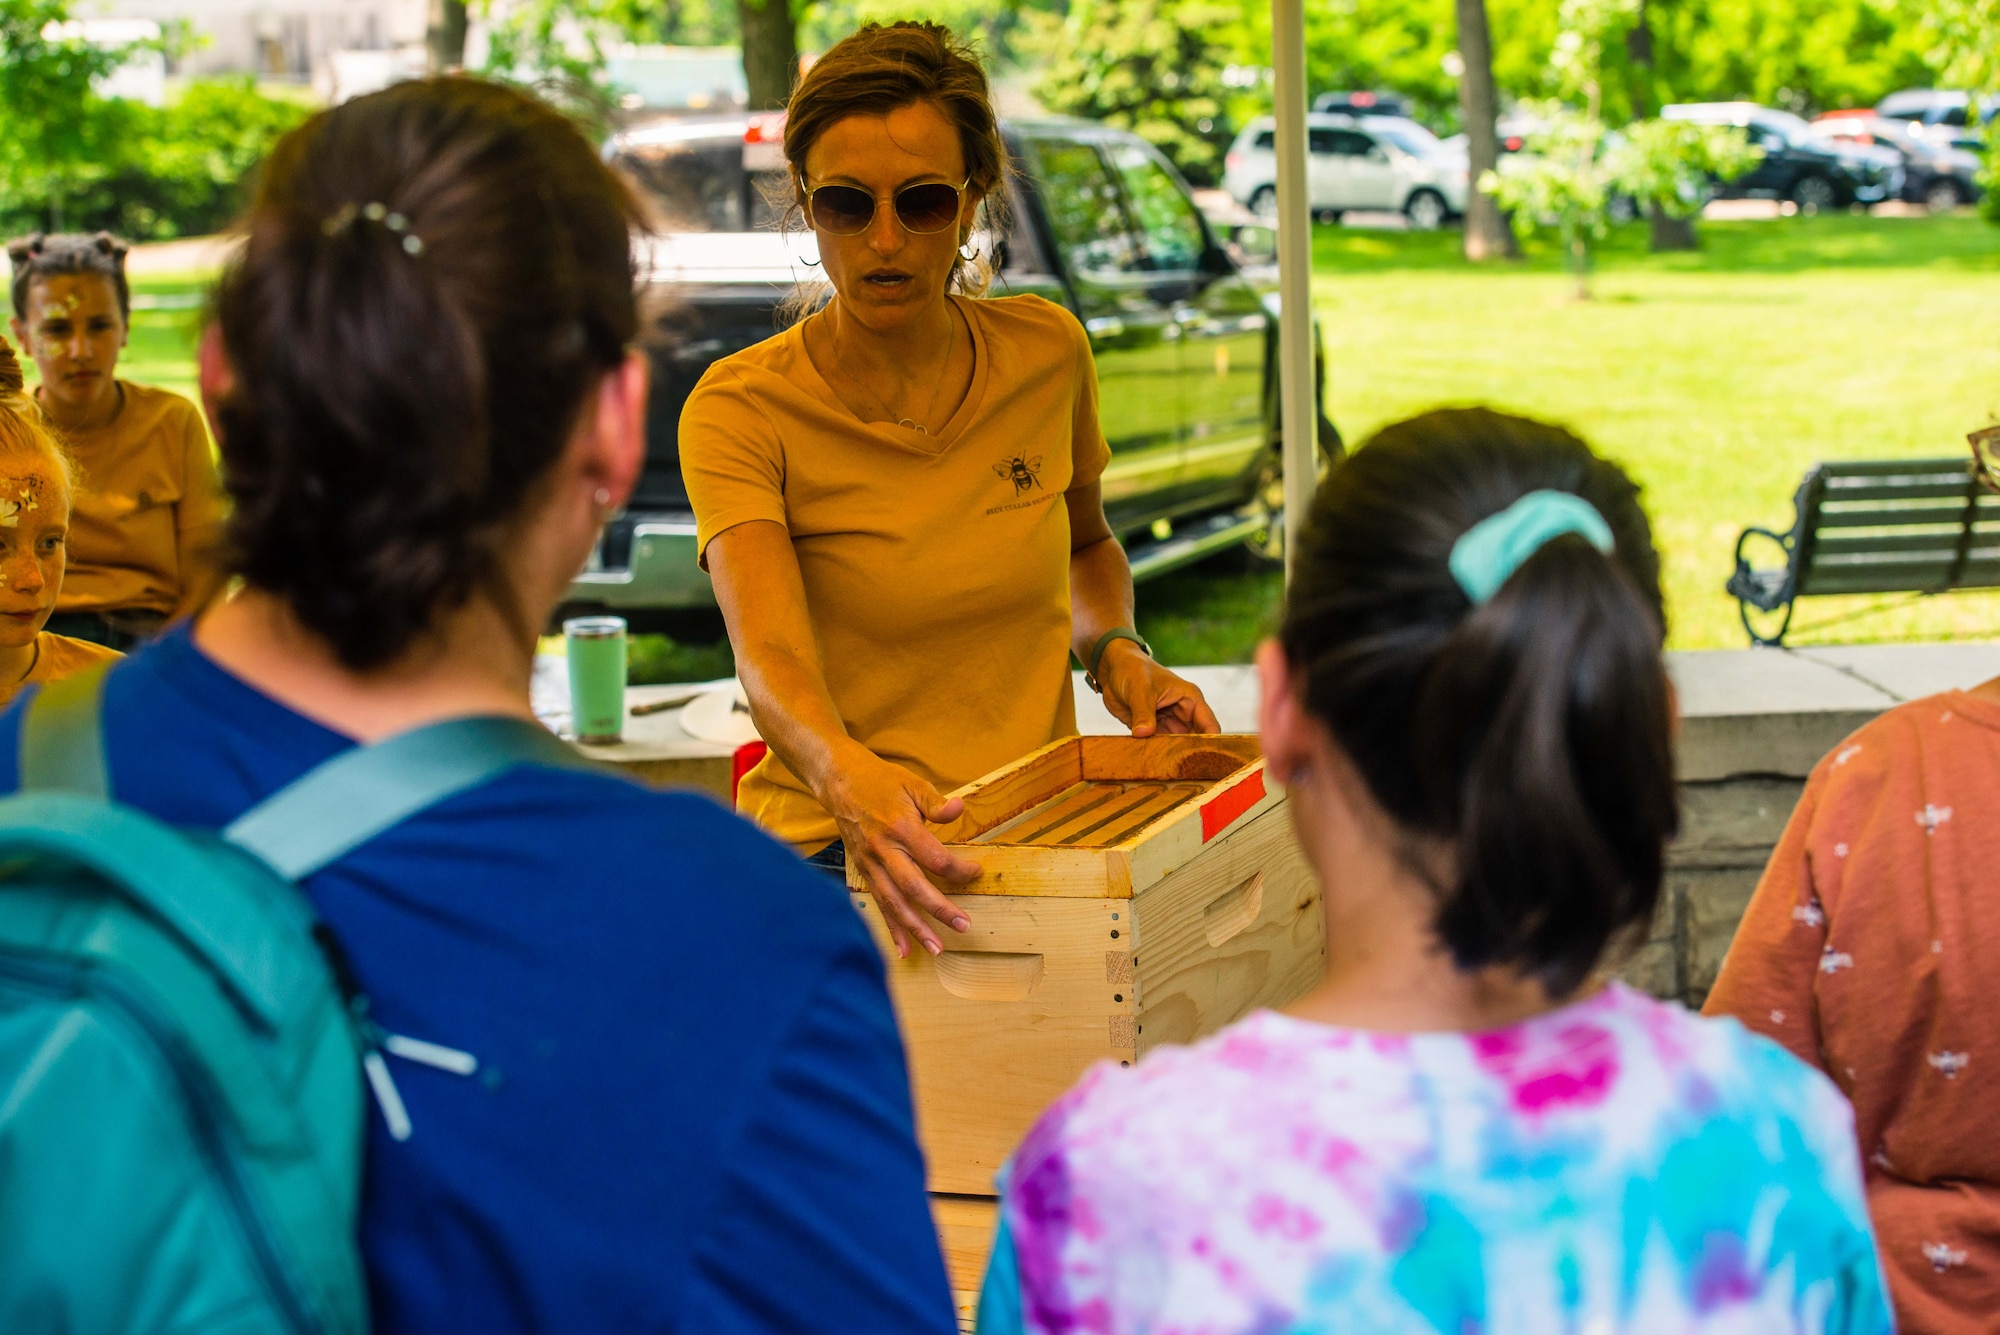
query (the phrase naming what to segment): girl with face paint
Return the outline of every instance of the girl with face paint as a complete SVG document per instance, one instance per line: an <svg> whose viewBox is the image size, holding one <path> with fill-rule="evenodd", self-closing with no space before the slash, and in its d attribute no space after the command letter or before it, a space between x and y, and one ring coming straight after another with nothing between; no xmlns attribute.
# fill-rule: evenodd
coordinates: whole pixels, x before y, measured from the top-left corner
<svg viewBox="0 0 2000 1335"><path fill-rule="evenodd" d="M219 483L207 432L197 407L176 393L116 378L117 361L129 334L130 297L124 271L125 244L104 232L93 236L36 234L10 242L14 336L34 359L40 376L32 397L78 457L85 485L75 493L69 576L56 607L54 625L65 634L123 649L155 632L166 621L201 606L218 585L217 554L222 518Z"/></svg>
<svg viewBox="0 0 2000 1335"><path fill-rule="evenodd" d="M118 656L114 650L45 630L63 584L73 481L69 461L34 400L24 392L23 371L10 345L0 339L0 705L7 703L25 684L57 681L99 660Z"/></svg>

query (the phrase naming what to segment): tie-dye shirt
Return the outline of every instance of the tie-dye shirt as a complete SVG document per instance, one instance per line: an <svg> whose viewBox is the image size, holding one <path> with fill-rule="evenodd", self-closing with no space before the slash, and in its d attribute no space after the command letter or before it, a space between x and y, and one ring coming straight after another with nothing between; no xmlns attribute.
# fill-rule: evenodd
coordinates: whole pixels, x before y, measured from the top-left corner
<svg viewBox="0 0 2000 1335"><path fill-rule="evenodd" d="M1009 1166L1000 1230L981 1303L981 1335L1284 1335L1442 1332L1455 1335L1609 1335L1613 1332L1815 1332L1867 1335L1893 1330L1870 1229L1848 1107L1829 1082L1767 1040L1614 984L1581 1001L1505 1029L1481 1034L1376 1035L1259 1012L1193 1047L1159 1049L1134 1069L1097 1066L1034 1127Z"/></svg>

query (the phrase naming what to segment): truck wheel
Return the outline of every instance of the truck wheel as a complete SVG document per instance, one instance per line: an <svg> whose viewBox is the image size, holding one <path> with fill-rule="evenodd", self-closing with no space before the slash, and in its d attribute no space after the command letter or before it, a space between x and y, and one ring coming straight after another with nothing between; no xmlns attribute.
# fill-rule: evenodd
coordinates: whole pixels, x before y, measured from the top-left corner
<svg viewBox="0 0 2000 1335"><path fill-rule="evenodd" d="M1276 221L1278 211L1275 187L1265 184L1253 191L1248 202L1248 209L1263 221L1272 222Z"/></svg>
<svg viewBox="0 0 2000 1335"><path fill-rule="evenodd" d="M1960 193L1954 182L1949 179L1941 178L1932 182L1925 192L1924 201L1927 211L1934 213L1948 212L1956 208L1961 201Z"/></svg>
<svg viewBox="0 0 2000 1335"><path fill-rule="evenodd" d="M1243 568L1248 573L1282 566L1285 552L1284 513L1284 492L1281 455L1273 449L1260 468L1252 496L1241 512L1245 517L1256 516L1264 521L1262 526L1245 541L1241 550Z"/></svg>
<svg viewBox="0 0 2000 1335"><path fill-rule="evenodd" d="M1820 175L1806 175L1796 182L1791 192L1791 197L1801 215L1810 216L1834 210L1839 204L1838 193L1831 181Z"/></svg>
<svg viewBox="0 0 2000 1335"><path fill-rule="evenodd" d="M1422 189L1412 193L1406 202L1405 212L1412 230L1426 231L1435 230L1442 226L1450 214L1444 198L1434 190Z"/></svg>
<svg viewBox="0 0 2000 1335"><path fill-rule="evenodd" d="M1253 573L1282 567L1285 559L1286 526L1282 447L1275 442L1261 463L1251 498L1237 511L1240 516L1261 518L1265 522L1244 541L1240 551L1243 570ZM1344 442L1331 421L1322 413L1319 418L1317 459L1319 480L1323 481L1327 473L1346 453Z"/></svg>

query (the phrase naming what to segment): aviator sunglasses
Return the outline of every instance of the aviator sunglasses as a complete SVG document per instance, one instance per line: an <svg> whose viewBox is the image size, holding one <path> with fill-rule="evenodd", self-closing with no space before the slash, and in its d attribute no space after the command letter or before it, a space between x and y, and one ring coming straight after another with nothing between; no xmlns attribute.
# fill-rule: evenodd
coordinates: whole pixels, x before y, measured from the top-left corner
<svg viewBox="0 0 2000 1335"><path fill-rule="evenodd" d="M2000 425L1992 425L1968 433L1967 438L1971 446L1977 474L1984 487L1991 492L2000 492Z"/></svg>
<svg viewBox="0 0 2000 1335"><path fill-rule="evenodd" d="M809 188L805 191L807 220L815 227L831 235L848 236L864 233L874 220L879 203L877 196L855 186L829 184ZM922 183L904 187L893 195L894 214L905 231L914 234L935 234L952 228L960 217L963 192L969 180L956 186L940 182Z"/></svg>

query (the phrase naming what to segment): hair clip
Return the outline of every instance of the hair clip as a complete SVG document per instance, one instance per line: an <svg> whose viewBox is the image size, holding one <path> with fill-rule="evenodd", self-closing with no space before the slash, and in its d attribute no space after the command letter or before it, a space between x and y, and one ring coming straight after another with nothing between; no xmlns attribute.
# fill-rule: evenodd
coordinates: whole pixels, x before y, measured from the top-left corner
<svg viewBox="0 0 2000 1335"><path fill-rule="evenodd" d="M350 227L357 216L366 220L380 223L387 230L401 237L401 247L408 255L417 256L424 253L425 245L421 238L409 230L409 221L402 213L389 211L380 201L370 201L358 207L352 203L345 204L322 223L322 230L330 237Z"/></svg>

